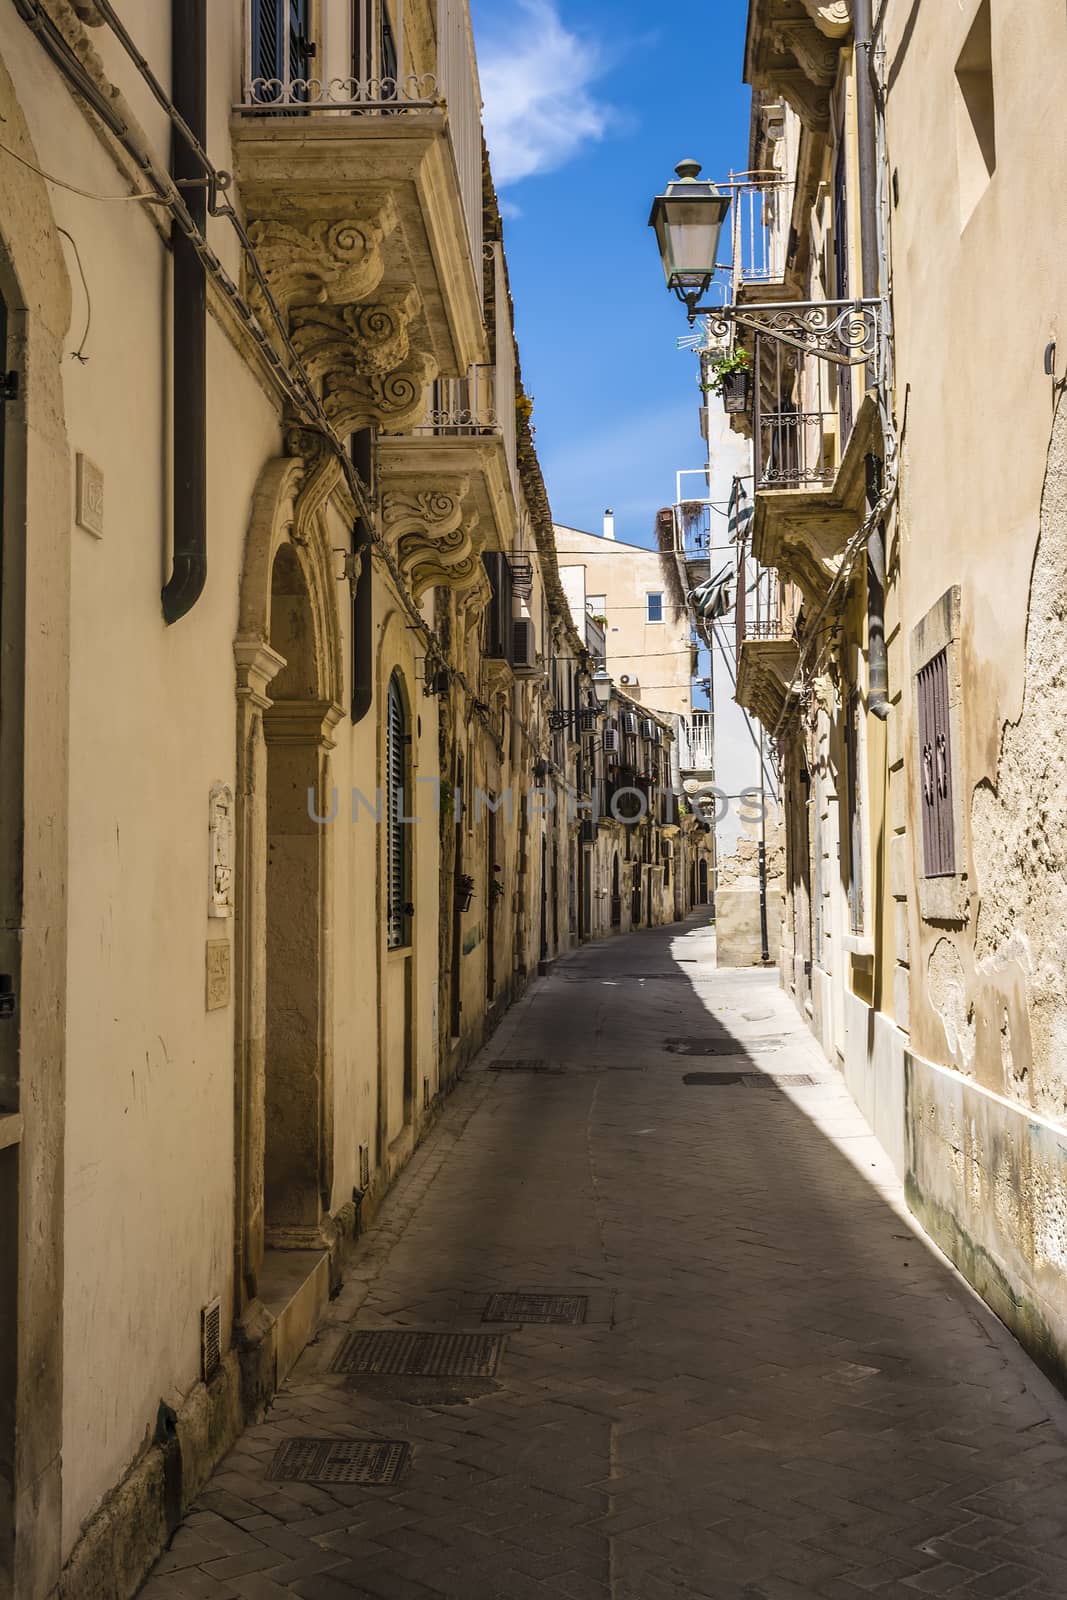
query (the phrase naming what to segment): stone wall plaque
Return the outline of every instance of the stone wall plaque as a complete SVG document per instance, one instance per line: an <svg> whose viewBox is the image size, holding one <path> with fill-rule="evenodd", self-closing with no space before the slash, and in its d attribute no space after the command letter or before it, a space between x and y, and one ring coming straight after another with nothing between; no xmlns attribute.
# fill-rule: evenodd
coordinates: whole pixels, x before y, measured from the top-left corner
<svg viewBox="0 0 1067 1600"><path fill-rule="evenodd" d="M210 1011L227 1007L231 997L231 948L228 940L208 940L206 944L206 1009Z"/></svg>
<svg viewBox="0 0 1067 1600"><path fill-rule="evenodd" d="M104 535L104 483L102 470L86 456L80 452L76 455L76 522L83 529L99 540Z"/></svg>

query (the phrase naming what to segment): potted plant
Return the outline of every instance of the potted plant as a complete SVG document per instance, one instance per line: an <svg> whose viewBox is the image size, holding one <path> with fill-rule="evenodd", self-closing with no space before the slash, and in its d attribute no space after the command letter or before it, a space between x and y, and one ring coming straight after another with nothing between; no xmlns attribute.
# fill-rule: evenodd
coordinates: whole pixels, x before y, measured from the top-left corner
<svg viewBox="0 0 1067 1600"><path fill-rule="evenodd" d="M464 913L469 910L473 899L475 884L474 877L463 873L456 878L456 894L459 910Z"/></svg>
<svg viewBox="0 0 1067 1600"><path fill-rule="evenodd" d="M735 347L732 351L719 353L712 356L708 369L710 377L700 386L705 393L712 392L721 396L726 414L736 414L746 412L750 406L752 375L749 353L743 347Z"/></svg>

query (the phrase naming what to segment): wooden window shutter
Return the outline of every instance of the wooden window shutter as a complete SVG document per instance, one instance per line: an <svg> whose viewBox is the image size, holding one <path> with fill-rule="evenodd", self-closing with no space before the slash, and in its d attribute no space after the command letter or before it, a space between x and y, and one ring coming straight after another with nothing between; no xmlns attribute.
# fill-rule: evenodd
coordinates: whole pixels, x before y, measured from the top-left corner
<svg viewBox="0 0 1067 1600"><path fill-rule="evenodd" d="M398 948L406 943L408 884L408 840L406 814L407 725L402 693L395 673L388 689L386 744L386 815L387 821L386 862L387 940L388 948Z"/></svg>
<svg viewBox="0 0 1067 1600"><path fill-rule="evenodd" d="M924 877L941 877L955 875L955 853L951 734L949 718L948 651L942 648L918 673L918 722Z"/></svg>

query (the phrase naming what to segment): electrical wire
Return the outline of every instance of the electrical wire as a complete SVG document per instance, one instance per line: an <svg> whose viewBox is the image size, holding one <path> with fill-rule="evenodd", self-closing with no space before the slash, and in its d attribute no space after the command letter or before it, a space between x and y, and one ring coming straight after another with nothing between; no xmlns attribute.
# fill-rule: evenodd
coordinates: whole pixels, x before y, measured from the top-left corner
<svg viewBox="0 0 1067 1600"><path fill-rule="evenodd" d="M7 155L23 166L54 186L83 198L103 202L139 202L153 204L164 203L158 195L147 192L138 192L120 195L98 194L78 187L46 171L7 145L0 143L0 151Z"/></svg>
<svg viewBox="0 0 1067 1600"><path fill-rule="evenodd" d="M65 228L56 224L57 232L68 239L74 254L86 300L86 317L85 326L77 349L69 353L72 359L76 360L83 365L88 363L89 358L83 353L90 331L92 312L91 296L86 275L77 243L73 235Z"/></svg>

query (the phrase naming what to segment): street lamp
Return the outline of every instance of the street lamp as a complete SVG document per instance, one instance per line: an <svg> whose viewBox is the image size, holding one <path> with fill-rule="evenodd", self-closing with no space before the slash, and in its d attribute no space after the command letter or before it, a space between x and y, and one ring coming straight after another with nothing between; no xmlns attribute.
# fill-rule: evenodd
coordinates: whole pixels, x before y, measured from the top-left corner
<svg viewBox="0 0 1067 1600"><path fill-rule="evenodd" d="M667 285L690 310L708 289L715 272L720 233L730 207L730 196L721 194L713 183L698 181L701 164L688 158L675 167L678 181L671 183L653 202L649 224L655 231Z"/></svg>
<svg viewBox="0 0 1067 1600"><path fill-rule="evenodd" d="M609 672L604 667L600 667L592 676L592 686L598 707L604 709L610 704L613 686L613 681Z"/></svg>

